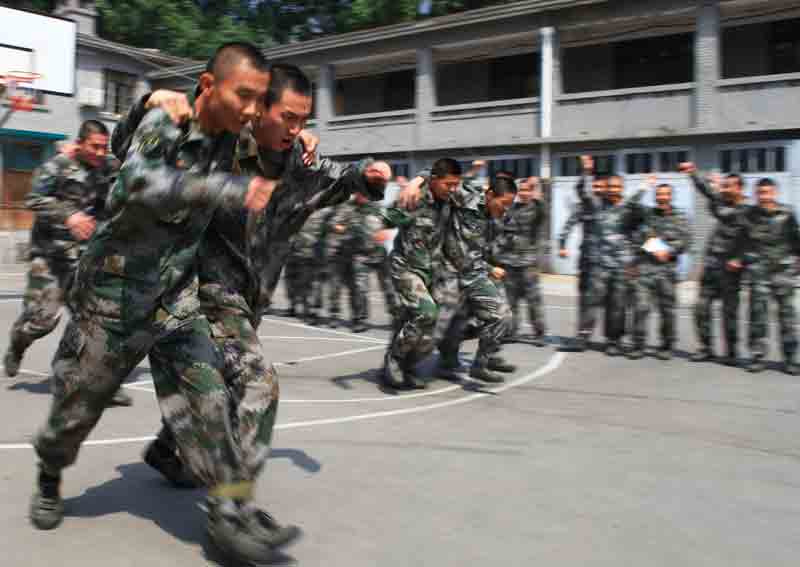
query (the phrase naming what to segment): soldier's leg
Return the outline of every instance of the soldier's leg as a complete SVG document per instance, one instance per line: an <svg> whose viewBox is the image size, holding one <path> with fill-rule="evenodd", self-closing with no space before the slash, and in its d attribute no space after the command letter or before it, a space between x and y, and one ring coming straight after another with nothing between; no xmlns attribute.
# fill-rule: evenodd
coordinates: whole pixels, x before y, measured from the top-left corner
<svg viewBox="0 0 800 567"><path fill-rule="evenodd" d="M528 311L530 322L533 327L535 335L540 338L545 336L547 332L543 306L543 302L540 285L540 274L538 266L530 266L524 269L524 275L525 293L528 307Z"/></svg>
<svg viewBox="0 0 800 567"><path fill-rule="evenodd" d="M763 360L767 353L767 337L768 315L770 292L770 278L763 270L755 269L751 274L751 285L749 323L749 338L752 360L748 369L755 372L763 370L764 366Z"/></svg>
<svg viewBox="0 0 800 567"><path fill-rule="evenodd" d="M794 286L793 277L789 276L784 278L782 276L773 286L773 291L778 307L778 313L780 328L780 336L786 371L792 374L796 374L799 370L791 368L796 365L797 337L795 327Z"/></svg>
<svg viewBox="0 0 800 567"><path fill-rule="evenodd" d="M741 273L737 272L731 272L726 270L721 274L720 289L723 305L723 323L725 334L727 353L730 362L734 362L738 355L738 344L739 314L741 283Z"/></svg>
<svg viewBox="0 0 800 567"><path fill-rule="evenodd" d="M506 278L501 282L496 285L504 287L505 295L507 301L507 305L511 313L511 321L509 334L512 338L518 335L521 322L519 311L519 304L525 293L524 286L524 274L521 269L510 267L506 269Z"/></svg>
<svg viewBox="0 0 800 567"><path fill-rule="evenodd" d="M626 287L625 274L623 269L615 269L608 272L605 301L605 331L607 342L607 354L614 355L620 354L619 343L624 333L626 305L625 293Z"/></svg>
<svg viewBox="0 0 800 567"><path fill-rule="evenodd" d="M28 275L27 285L24 296L22 312L12 327L9 347L4 359L6 375L13 377L17 374L25 351L34 341L47 335L58 325L64 302L64 291L59 278L45 258L37 257L32 260Z"/></svg>
<svg viewBox="0 0 800 567"><path fill-rule="evenodd" d="M649 284L651 279L647 276L637 275L631 278L629 286L630 298L633 308L634 321L633 336L635 358L638 358L639 353L647 347L648 327L649 319L651 312L651 307L653 298Z"/></svg>
<svg viewBox="0 0 800 567"><path fill-rule="evenodd" d="M581 318L579 335L584 340L588 340L593 333L597 322L598 316L604 306L609 284L609 274L608 270L603 270L588 266L585 270L585 277L582 283L583 287L581 295L584 302L583 315Z"/></svg>
<svg viewBox="0 0 800 567"><path fill-rule="evenodd" d="M341 299L342 289L345 284L346 276L345 271L346 263L337 259L331 262L328 282L329 288L329 307L328 311L330 316L337 320L341 311Z"/></svg>
<svg viewBox="0 0 800 567"><path fill-rule="evenodd" d="M388 258L387 258L373 266L378 278L379 283L384 297L386 308L389 314L393 316L396 310L396 302L395 295L391 279Z"/></svg>
<svg viewBox="0 0 800 567"><path fill-rule="evenodd" d="M707 260L700 282L700 287L693 311L697 339L699 343L698 350L692 357L692 361L699 362L710 360L713 352L712 341L712 308L714 300L722 296L722 280L724 273L717 264L712 264Z"/></svg>
<svg viewBox="0 0 800 567"><path fill-rule="evenodd" d="M397 324L392 342L387 351L383 376L386 383L392 387L405 386L424 387L424 382L415 380L413 373L413 365L431 353L435 345L433 335L438 313L438 307L421 277L413 272L396 270L393 269L392 278L403 315L396 320Z"/></svg>
<svg viewBox="0 0 800 567"><path fill-rule="evenodd" d="M353 262L347 265L348 285L348 289L350 294L352 318L354 329L359 332L367 330L365 325L369 315L369 277L372 270L368 264L361 258L355 257Z"/></svg>
<svg viewBox="0 0 800 567"><path fill-rule="evenodd" d="M480 278L466 286L464 290L465 303L473 314L477 317L481 324L479 335L479 345L470 375L485 381L495 382L502 381L501 377L490 374L488 370L494 370L506 372L513 372L517 369L504 361L499 355L502 345L502 339L509 331L511 323L511 312L503 296L498 290L495 282L487 278Z"/></svg>
<svg viewBox="0 0 800 567"><path fill-rule="evenodd" d="M676 286L677 284L675 272L671 270L668 272L662 272L655 278L656 294L660 316L661 345L660 346L660 358L664 359L672 353L676 340L675 328L677 295Z"/></svg>
<svg viewBox="0 0 800 567"><path fill-rule="evenodd" d="M433 333L435 342L440 354L439 366L444 369L459 367L458 357L460 346L463 340L463 332L466 321L466 314L464 310L464 299L459 284L458 277L454 274L449 274L449 277L438 277L431 291L433 299L438 307L438 314Z"/></svg>

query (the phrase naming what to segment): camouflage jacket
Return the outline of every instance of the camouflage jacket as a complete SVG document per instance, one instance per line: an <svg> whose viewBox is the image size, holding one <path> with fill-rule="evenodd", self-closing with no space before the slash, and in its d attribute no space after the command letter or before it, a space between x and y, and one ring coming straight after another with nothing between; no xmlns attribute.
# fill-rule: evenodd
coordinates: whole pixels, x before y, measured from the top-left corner
<svg viewBox="0 0 800 567"><path fill-rule="evenodd" d="M544 203L540 200L535 200L527 204L516 201L506 212L502 218L490 220L490 228L489 257L491 264L503 267L523 267L534 266L538 264L539 250L541 229L546 218L546 209Z"/></svg>
<svg viewBox="0 0 800 567"><path fill-rule="evenodd" d="M292 260L305 261L310 264L318 262L321 257L321 247L324 218L328 211L324 209L320 209L315 212L307 219L302 228L292 239L290 256Z"/></svg>
<svg viewBox="0 0 800 567"><path fill-rule="evenodd" d="M617 205L613 206L586 194L583 184L579 184L577 188L583 207L592 212L591 233L594 244L590 253L592 257L591 261L603 268L610 269L621 269L629 265L633 260L631 242L635 231L643 219L643 209L640 204L644 191L640 190L636 194Z"/></svg>
<svg viewBox="0 0 800 567"><path fill-rule="evenodd" d="M359 204L353 200L342 206L342 215L338 217L336 221L345 225L346 231L343 246L341 253L348 258L371 264L382 262L386 257L386 250L384 246L375 240L376 233L388 226L379 204L373 203Z"/></svg>
<svg viewBox="0 0 800 567"><path fill-rule="evenodd" d="M429 174L426 170L418 175L426 179L420 204L413 212L394 207L386 210L384 214L388 226L396 226L400 229L395 241L391 259L393 270L409 270L420 276L427 286L431 285L434 272L445 270L458 276L463 284L488 273L488 265L485 258L486 239L488 227L488 217L483 204L483 191L469 178L465 177L457 192L446 202L438 201L427 187Z"/></svg>
<svg viewBox="0 0 800 567"><path fill-rule="evenodd" d="M96 221L101 222L106 219L105 204L109 189L118 169L118 161L109 157L101 167L94 168L74 158L59 154L44 163L34 174L32 188L25 201L26 206L37 214L31 233L31 257L46 257L59 261L76 262L87 243L76 241L65 224L67 219L74 214L80 212L95 217Z"/></svg>
<svg viewBox="0 0 800 567"><path fill-rule="evenodd" d="M80 262L73 300L78 312L94 312L129 321L151 322L165 318L170 314L180 319L195 315L198 310L196 261L198 248L215 210L220 206L241 211L250 179L226 173L232 169L236 137L225 133L213 136L203 133L195 120L178 128L162 110L152 110L146 114L129 141L127 155L107 201L109 220L98 228Z"/></svg>
<svg viewBox="0 0 800 567"><path fill-rule="evenodd" d="M584 260L592 259L594 253L596 248L596 243L592 226L599 212L599 208L594 206L587 207L582 199L579 198L577 207L570 216L564 226L559 236L559 249L565 248L569 235L576 225L582 223L583 233L580 248L581 254ZM581 177L576 185L576 193L580 195L589 178L585 177Z"/></svg>
<svg viewBox="0 0 800 567"><path fill-rule="evenodd" d="M691 178L697 190L701 192L709 202L711 213L718 221L708 239L705 253L707 267L711 264L720 267L724 267L724 263L735 253L736 239L743 227L743 220L752 206L745 204L731 205L725 202L721 196L710 188L706 182L695 172Z"/></svg>
<svg viewBox="0 0 800 567"><path fill-rule="evenodd" d="M691 230L687 216L681 212L673 208L670 213L666 213L657 207L644 207L642 211L642 224L637 228L633 239L634 253L634 262L646 270L661 269L674 270L680 255L689 252L691 245ZM651 254L645 251L642 247L650 238L658 238L671 248L671 260L666 263L661 263Z"/></svg>
<svg viewBox="0 0 800 567"><path fill-rule="evenodd" d="M736 258L740 258L750 270L756 270L760 273L795 273L797 260L800 255L800 234L796 217L791 208L785 205L779 205L772 211L753 205L741 219L741 225L734 248Z"/></svg>
<svg viewBox="0 0 800 567"><path fill-rule="evenodd" d="M251 148L246 156L240 152L238 164L243 172L279 178L282 182L274 191L267 207L259 214L222 210L217 212L201 248L200 265L201 299L209 308L238 309L256 320L268 308L283 267L287 261L292 248L292 240L301 230L306 221L315 211L347 201L353 192L359 191L377 200L383 199L383 191L368 185L364 180L363 172L373 160L366 159L352 165L322 159L309 168L302 163L303 146L298 139L291 150L282 153L284 163L279 167L278 154Z"/></svg>

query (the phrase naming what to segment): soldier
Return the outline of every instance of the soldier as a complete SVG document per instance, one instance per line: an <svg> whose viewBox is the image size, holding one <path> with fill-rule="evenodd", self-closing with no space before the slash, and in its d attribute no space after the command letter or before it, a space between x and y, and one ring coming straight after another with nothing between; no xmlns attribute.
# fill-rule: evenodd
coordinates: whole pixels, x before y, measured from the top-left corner
<svg viewBox="0 0 800 567"><path fill-rule="evenodd" d="M691 242L691 233L688 220L684 214L674 208L672 204L673 188L670 184L662 184L655 188L656 207L643 209L643 222L637 231L636 248L633 252L634 273L634 348L628 355L633 359L639 359L643 357L647 339L647 326L652 302L658 306L661 319L661 345L656 356L662 360L670 360L675 342L675 320L677 265L678 258L689 250Z"/></svg>
<svg viewBox="0 0 800 567"><path fill-rule="evenodd" d="M105 202L109 188L118 168L117 161L107 155L108 131L100 121L88 120L81 125L75 147L71 152L58 154L41 166L34 176L33 187L26 199L26 206L37 214L31 236L30 268L22 313L12 327L9 347L3 359L7 376L16 376L26 349L35 341L52 332L59 323L63 306L81 254L99 222L105 220ZM132 399L121 390L111 400L112 405L132 405Z"/></svg>
<svg viewBox="0 0 800 567"><path fill-rule="evenodd" d="M323 159L307 168L301 131L312 110L311 82L296 66L273 64L265 114L255 121L251 137L240 142L237 168L246 173L259 173L283 181L273 194L268 207L259 215L243 215L234 211L217 210L201 248L199 272L201 311L210 321L213 338L225 357L225 377L231 402L231 421L241 423L240 434L246 441L243 458L253 480L262 469L269 452L278 403L277 376L264 360L257 332L263 312L268 308L282 269L290 253L292 239L316 210L345 201L355 189L375 199L383 198L383 188L391 173L387 163L364 160L355 165L345 165ZM146 453L145 460L169 478L181 470L181 455L177 454L168 428L164 428ZM267 513L251 510L268 532L268 540L274 547L295 538L300 531L293 527L281 528ZM262 392L269 396L269 406L260 406L261 417L242 424L240 416L245 408L259 403ZM173 93L154 93L166 107L182 97ZM118 140L115 131L115 153L124 145L124 131L131 128L126 125ZM134 123L141 111L135 108L128 120Z"/></svg>
<svg viewBox="0 0 800 567"><path fill-rule="evenodd" d="M577 208L568 219L559 237L559 257L568 258L569 254L566 244L569 234L579 222L582 226L582 238L578 263L579 279L578 287L579 295L578 318L578 330L575 341L565 349L580 351L585 350L587 343L593 332L595 323L590 311L590 292L597 261L597 245L594 235L593 224L600 208L594 207L585 207L579 199ZM608 179L604 176L594 176L592 183L592 192L595 202L601 203L607 189ZM588 156L582 156L583 174L577 185L583 186L586 182L587 178L592 175L594 164Z"/></svg>
<svg viewBox="0 0 800 567"><path fill-rule="evenodd" d="M346 250L347 240L347 225L352 209L351 203L346 202L330 210L325 218L323 232L323 258L324 268L322 277L328 289L328 312L329 316L328 327L336 329L341 323L341 292L347 281L350 268ZM351 312L355 313L356 309L355 304L360 300L350 295Z"/></svg>
<svg viewBox="0 0 800 567"><path fill-rule="evenodd" d="M741 227L735 248L736 256L727 262L727 269L737 273L746 267L751 283L750 319L750 348L752 359L748 366L749 372L762 372L765 368L764 359L768 350L766 343L769 312L769 299L771 295L778 305L778 314L785 372L791 375L800 375L800 367L796 361L797 341L795 326L794 290L797 271L797 263L800 256L800 234L796 217L791 208L776 201L777 192L775 183L772 179L764 178L757 183L757 206L751 207L741 219Z"/></svg>
<svg viewBox="0 0 800 567"><path fill-rule="evenodd" d="M71 297L76 315L67 328L54 361L55 395L49 418L33 444L40 458L38 489L31 502L31 520L38 529L53 529L63 520L63 506L59 492L61 471L75 461L80 446L99 419L107 402L128 374L148 354L162 412L192 473L209 489L207 529L211 540L227 555L244 563L271 558L275 546L248 504L252 493L252 474L241 458L251 422L259 422L265 407L269 407L274 392L266 388L248 399L231 431L228 394L222 375L222 359L212 340L207 320L200 316L196 270L199 243L217 207L258 211L265 207L276 184L260 178L244 178L223 173L231 169L237 131L258 112L270 78L263 56L253 45L234 43L220 47L200 78L201 93L192 102L197 117L181 130L159 109L147 113L133 135L124 165L109 196L110 220L101 226L81 259Z"/></svg>
<svg viewBox="0 0 800 567"><path fill-rule="evenodd" d="M346 218L337 221L346 225L346 240L341 252L342 261L340 266L342 278L339 282L347 284L351 299L353 312L352 331L358 333L365 332L368 328L367 322L369 315L369 274L374 271L378 278L389 313L394 313L395 308L393 291L388 267L386 250L383 244L386 238L386 221L379 205L373 203L364 194L356 193L353 200L345 206Z"/></svg>
<svg viewBox="0 0 800 567"><path fill-rule="evenodd" d="M726 264L731 258L736 239L741 227L742 220L751 207L744 203L742 178L735 174L728 175L724 180L719 193L712 190L709 186L698 174L695 164L687 161L679 166L681 171L690 175L697 190L706 197L709 202L711 212L718 220L706 247L700 290L694 309L695 324L700 345L699 349L690 359L695 362L705 362L713 359L711 323L712 319L712 305L715 300L722 298L723 320L727 350L726 365L738 366L738 328L741 281L741 272L726 270Z"/></svg>
<svg viewBox="0 0 800 567"><path fill-rule="evenodd" d="M541 230L547 217L538 178L533 177L522 181L518 193L514 183L505 184L498 179L492 186L487 194L487 202L492 219L490 234L490 263L503 269L504 275L502 281L513 316L510 340L517 340L517 334L521 318L518 313L519 300L523 298L527 301L529 318L534 331L534 344L543 347L546 330L542 307L542 299L539 284L539 241Z"/></svg>
<svg viewBox="0 0 800 567"><path fill-rule="evenodd" d="M608 187L605 193L602 205L595 202L586 192L582 184L577 185L578 195L587 211L594 216L592 227L597 250L596 270L593 274L590 290L590 302L587 317L578 348L584 348L588 337L595 325L597 315L602 309L605 313L605 328L606 344L605 351L608 356L617 356L621 354L620 341L625 331L625 292L627 285L626 269L630 261L630 236L641 220L641 210L639 204L643 192L639 191L631 199L623 200L623 179L618 176L610 176L608 182ZM583 169L590 172L592 164L590 157Z"/></svg>
<svg viewBox="0 0 800 567"><path fill-rule="evenodd" d="M435 346L433 334L439 311L438 306L431 293L434 273L445 229L449 222L452 208L450 197L458 190L461 183L462 168L455 160L444 158L436 161L431 168L430 177L424 184L418 206L411 211L395 207L386 210L386 215L399 230L390 259L392 279L398 303L398 315L395 319L392 341L386 353L382 377L385 384L390 387L425 388L427 383L415 373L415 365L430 354Z"/></svg>
<svg viewBox="0 0 800 567"><path fill-rule="evenodd" d="M319 262L320 255L319 250L324 217L329 212L325 209L320 209L312 214L306 221L301 229L292 240L291 251L286 263L284 283L287 289L292 289L294 303L291 307L292 316L302 317L309 324L316 324L318 320L317 312L313 303L314 290L317 283L317 274L322 268Z"/></svg>

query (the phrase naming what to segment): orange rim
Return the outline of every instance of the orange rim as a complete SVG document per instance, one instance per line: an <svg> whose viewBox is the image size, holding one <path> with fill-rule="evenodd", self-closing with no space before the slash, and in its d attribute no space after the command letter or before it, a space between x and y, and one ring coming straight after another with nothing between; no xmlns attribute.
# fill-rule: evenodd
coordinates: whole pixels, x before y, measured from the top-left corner
<svg viewBox="0 0 800 567"><path fill-rule="evenodd" d="M29 83L38 80L43 76L39 73L23 71L11 71L5 75L6 81L12 81L18 83Z"/></svg>

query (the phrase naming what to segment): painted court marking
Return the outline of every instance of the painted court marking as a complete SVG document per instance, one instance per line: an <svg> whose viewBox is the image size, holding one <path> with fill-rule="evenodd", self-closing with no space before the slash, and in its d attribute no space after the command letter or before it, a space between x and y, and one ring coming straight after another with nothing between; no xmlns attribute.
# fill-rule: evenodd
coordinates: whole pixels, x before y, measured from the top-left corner
<svg viewBox="0 0 800 567"><path fill-rule="evenodd" d="M453 399L436 403L392 410L359 414L335 418L312 420L279 424L275 426L275 430L285 430L305 428L323 425L341 424L403 415L407 415L428 412L460 405L501 393L537 380L559 368L567 356L565 352L555 352L547 363L535 371L499 387ZM105 446L147 442L153 440L155 436L147 436L85 441L84 446ZM32 449L32 445L27 443L18 444L0 444L0 450L25 450Z"/></svg>

